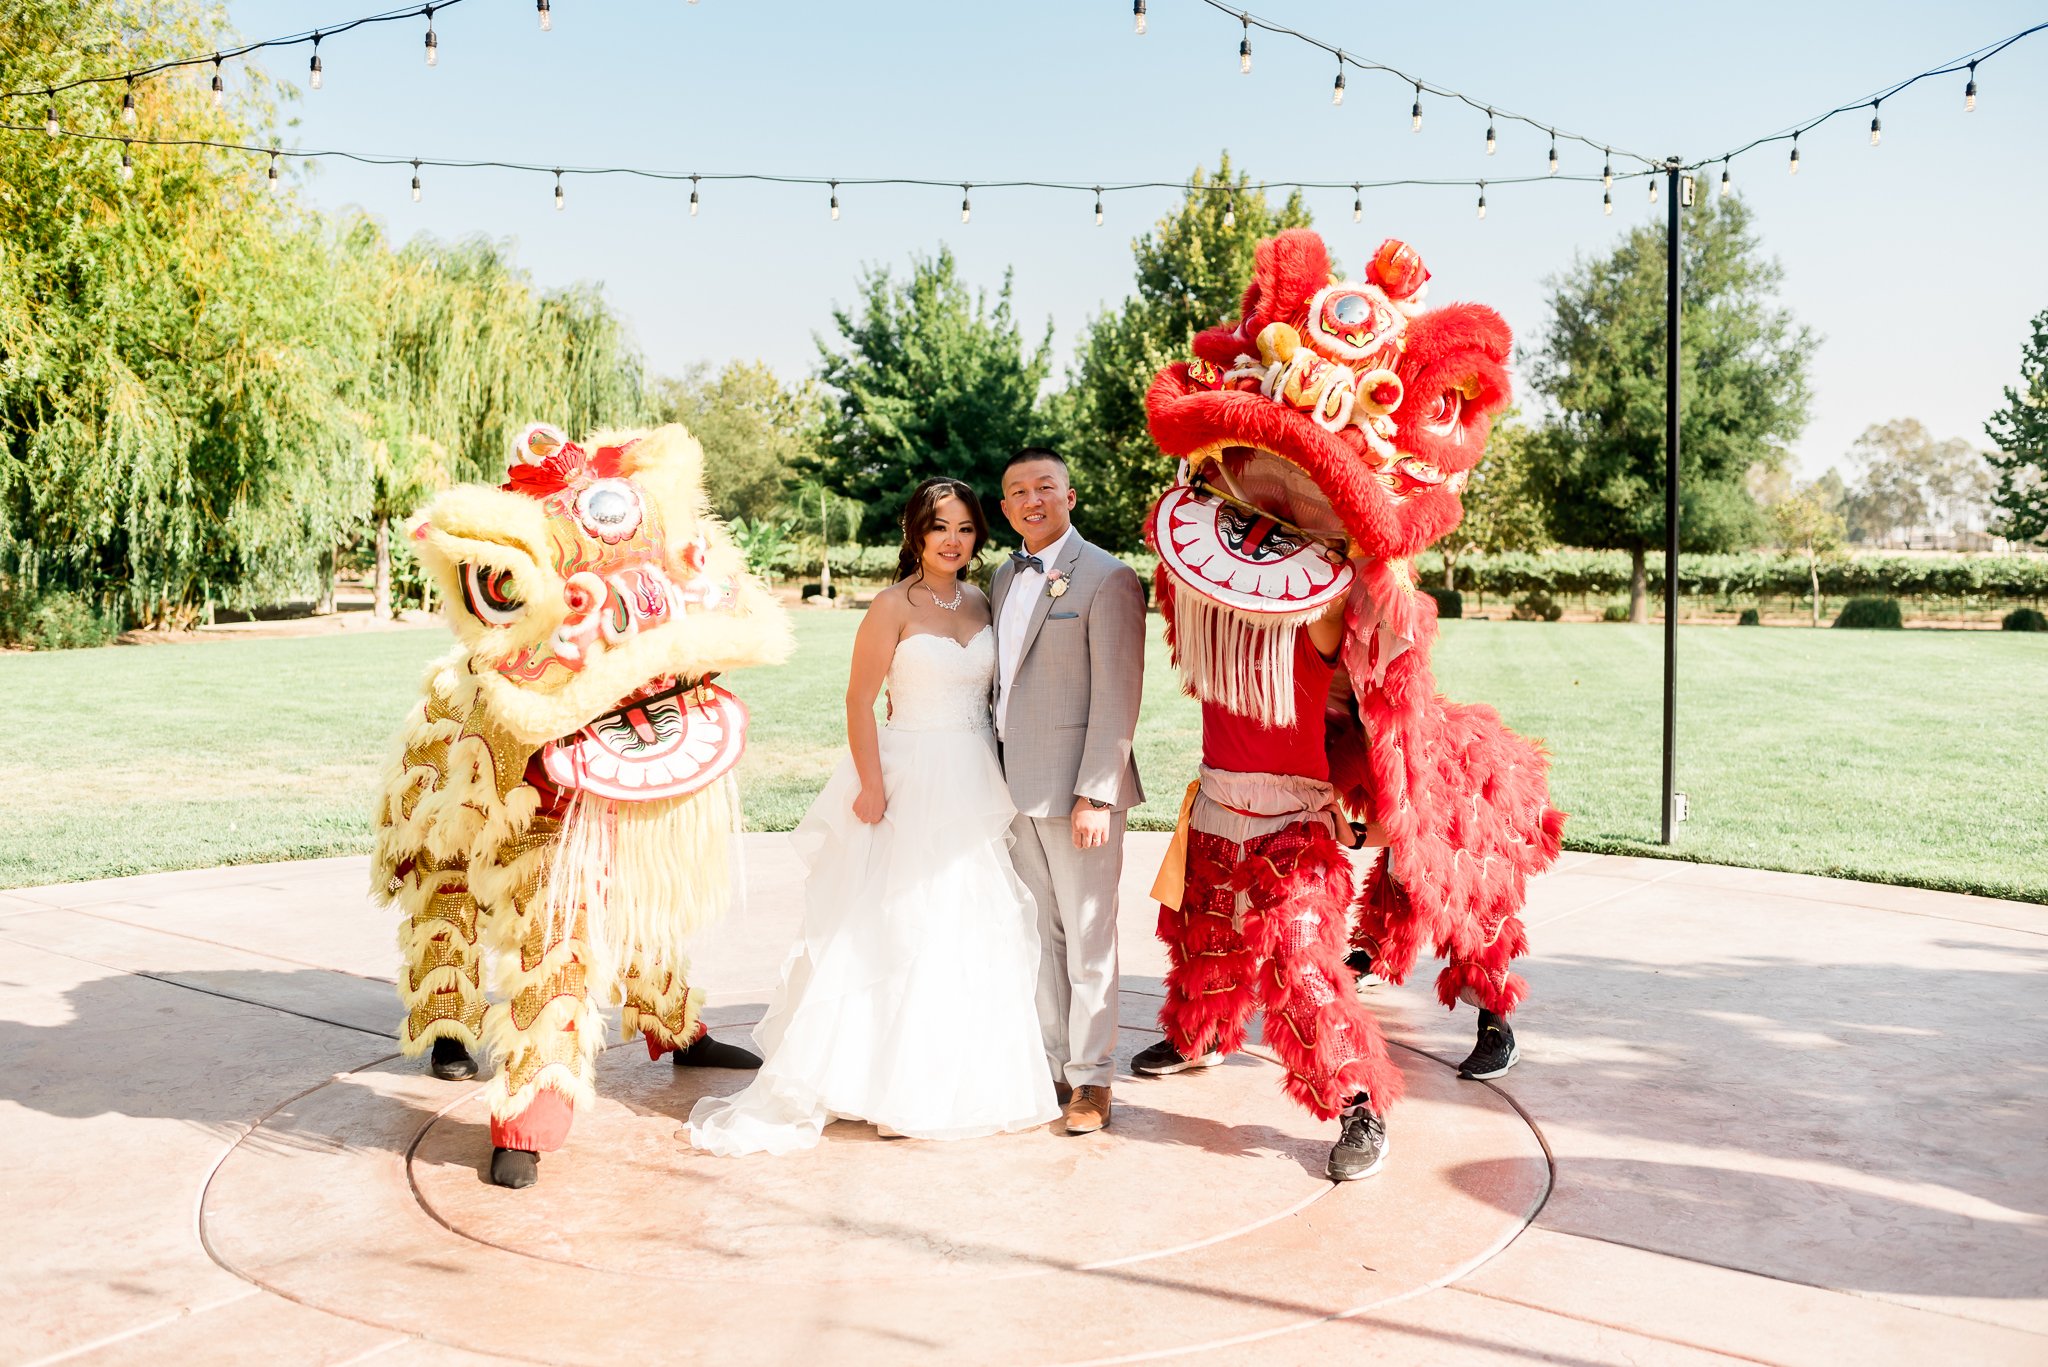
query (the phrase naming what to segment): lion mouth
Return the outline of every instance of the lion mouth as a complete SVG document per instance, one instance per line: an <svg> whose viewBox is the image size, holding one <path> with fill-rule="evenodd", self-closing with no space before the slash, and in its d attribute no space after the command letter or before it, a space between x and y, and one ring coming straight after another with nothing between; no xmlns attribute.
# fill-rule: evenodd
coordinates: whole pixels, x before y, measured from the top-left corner
<svg viewBox="0 0 2048 1367"><path fill-rule="evenodd" d="M1208 488L1246 510L1272 520L1275 524L1308 540L1341 546L1347 533L1331 499L1307 471L1284 456L1252 446L1227 446L1202 459L1190 472L1190 482Z"/></svg>

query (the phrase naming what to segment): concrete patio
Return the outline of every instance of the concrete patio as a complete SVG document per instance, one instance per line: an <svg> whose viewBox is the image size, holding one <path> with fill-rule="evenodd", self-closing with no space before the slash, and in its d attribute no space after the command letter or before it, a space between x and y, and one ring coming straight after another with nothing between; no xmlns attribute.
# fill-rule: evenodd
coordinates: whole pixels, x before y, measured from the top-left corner
<svg viewBox="0 0 2048 1367"><path fill-rule="evenodd" d="M834 1125L817 1151L781 1160L717 1160L688 1151L676 1134L695 1097L740 1086L741 1074L676 1071L633 1044L606 1055L598 1105L524 1193L490 1187L479 1084L442 1084L395 1055L392 921L365 901L366 860L238 867L0 893L0 1279L9 1313L0 1359L12 1363L950 1362L1044 1364L1172 1359L1209 1363L2048 1363L2048 907L1790 875L1573 853L1533 888L1523 1064L1494 1085L1457 1081L1472 1017L1435 1008L1424 982L1371 992L1411 1079L1382 1175L1336 1188L1319 1175L1332 1132L1286 1104L1262 1050L1206 1074L1118 1082L1112 1129L1084 1140L1047 1130L959 1144L883 1143L866 1125ZM768 997L799 910L785 836L751 836L752 904L703 943L697 969L720 1034L740 1040ZM1131 836L1123 912L1125 1057L1149 1043L1163 960L1143 895L1165 837Z"/></svg>

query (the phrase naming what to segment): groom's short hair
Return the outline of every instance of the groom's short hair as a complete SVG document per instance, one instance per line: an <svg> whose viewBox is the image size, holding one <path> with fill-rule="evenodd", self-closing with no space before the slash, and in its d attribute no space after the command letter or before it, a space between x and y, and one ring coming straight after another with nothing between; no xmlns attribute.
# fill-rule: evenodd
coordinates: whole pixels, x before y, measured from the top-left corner
<svg viewBox="0 0 2048 1367"><path fill-rule="evenodd" d="M999 476L1000 480L1006 482L1009 471L1020 464L1041 461L1049 461L1059 466L1071 485L1071 472L1065 459L1061 454L1051 448L1031 446L1018 449L1008 460Z"/></svg>

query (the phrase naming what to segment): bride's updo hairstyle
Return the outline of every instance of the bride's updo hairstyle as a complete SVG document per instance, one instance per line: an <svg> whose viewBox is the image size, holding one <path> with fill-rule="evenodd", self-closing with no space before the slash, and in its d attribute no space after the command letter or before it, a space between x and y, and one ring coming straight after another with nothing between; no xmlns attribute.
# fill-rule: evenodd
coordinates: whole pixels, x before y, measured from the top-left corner
<svg viewBox="0 0 2048 1367"><path fill-rule="evenodd" d="M900 548L897 575L898 582L922 575L922 552L924 541L939 523L939 503L948 496L958 498L966 508L973 528L973 545L969 557L970 565L986 545L989 537L986 519L978 495L962 481L948 477L936 477L923 482L912 492L903 512L903 540Z"/></svg>

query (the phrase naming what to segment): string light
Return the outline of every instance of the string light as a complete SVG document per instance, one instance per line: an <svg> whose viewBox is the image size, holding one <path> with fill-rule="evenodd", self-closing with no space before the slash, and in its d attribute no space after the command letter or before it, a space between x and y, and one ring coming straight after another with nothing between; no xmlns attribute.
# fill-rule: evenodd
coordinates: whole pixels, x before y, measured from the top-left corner
<svg viewBox="0 0 2048 1367"><path fill-rule="evenodd" d="M1870 145L1875 147L1880 145L1881 137L1881 124L1878 112L1880 101L1873 101L1871 107L1873 111L1873 115L1870 125Z"/></svg>
<svg viewBox="0 0 2048 1367"><path fill-rule="evenodd" d="M1648 200L1651 205L1655 205L1659 202L1660 190L1657 175L1653 173L1649 178L1648 191Z"/></svg>
<svg viewBox="0 0 2048 1367"><path fill-rule="evenodd" d="M1486 141L1485 146L1486 154L1490 156L1495 154L1497 146L1497 140L1494 122L1494 112L1489 108L1487 112L1489 121L1486 132Z"/></svg>
<svg viewBox="0 0 2048 1367"><path fill-rule="evenodd" d="M692 186L688 203L689 215L694 218L699 214L699 175L693 174L690 178Z"/></svg>
<svg viewBox="0 0 2048 1367"><path fill-rule="evenodd" d="M554 208L559 212L565 208L565 194L562 179L562 173L558 168L555 172L555 180L553 196Z"/></svg>
<svg viewBox="0 0 2048 1367"><path fill-rule="evenodd" d="M1968 68L1969 74L1965 92L1965 112L1975 112L1977 98L1977 84L1975 79L1976 61L1971 61Z"/></svg>
<svg viewBox="0 0 2048 1367"><path fill-rule="evenodd" d="M1423 122L1423 114L1421 102L1421 96L1424 88L1418 81L1415 85L1415 95L1414 102L1411 107L1411 131L1418 133L1422 130Z"/></svg>
<svg viewBox="0 0 2048 1367"><path fill-rule="evenodd" d="M421 163L418 158L412 161L413 172L410 189L412 202L419 203L422 199L422 184L419 172Z"/></svg>
<svg viewBox="0 0 2048 1367"><path fill-rule="evenodd" d="M1360 184L1354 182L1354 203L1352 213L1352 220L1354 224L1362 222L1362 188Z"/></svg>
<svg viewBox="0 0 2048 1367"><path fill-rule="evenodd" d="M963 183L962 187L963 193L961 208L961 223L966 224L971 223L971 203L970 196L971 186Z"/></svg>
<svg viewBox="0 0 2048 1367"><path fill-rule="evenodd" d="M1611 188L1614 177L1611 164L1611 149L1603 149L1605 158L1602 171L1602 182L1604 188Z"/></svg>
<svg viewBox="0 0 2048 1367"><path fill-rule="evenodd" d="M1603 214L1607 216L1612 216L1613 210L1611 191L1603 190Z"/></svg>
<svg viewBox="0 0 2048 1367"><path fill-rule="evenodd" d="M552 18L549 0L537 0L538 19L540 31L545 32L552 31Z"/></svg>
<svg viewBox="0 0 2048 1367"><path fill-rule="evenodd" d="M119 178L124 184L132 181L134 170L132 156L128 145L124 140L124 147L119 168Z"/></svg>
<svg viewBox="0 0 2048 1367"><path fill-rule="evenodd" d="M1792 137L1792 142L1788 166L1788 174L1797 175L1800 168L1800 155L1798 143L1799 134L1795 132Z"/></svg>
<svg viewBox="0 0 2048 1367"><path fill-rule="evenodd" d="M1342 58L1340 54L1333 87L1332 106L1342 106L1345 97L1346 79Z"/></svg>
<svg viewBox="0 0 2048 1367"><path fill-rule="evenodd" d="M222 69L222 59L217 53L213 59L214 69L211 81L211 88L214 106L219 109L224 103L224 96L225 90Z"/></svg>
<svg viewBox="0 0 2048 1367"><path fill-rule="evenodd" d="M53 138L57 137L61 130L58 118L57 108L52 98L47 108L43 128L46 136Z"/></svg>
<svg viewBox="0 0 2048 1367"><path fill-rule="evenodd" d="M309 88L317 92L323 85L323 67L319 47L322 35L317 30L313 36L313 49L309 65Z"/></svg>
<svg viewBox="0 0 2048 1367"><path fill-rule="evenodd" d="M430 68L438 66L438 39L433 24L433 9L429 5L423 12L428 24L425 36L425 64Z"/></svg>
<svg viewBox="0 0 2048 1367"><path fill-rule="evenodd" d="M837 180L829 182L831 193L829 207L829 215L830 221L840 221L840 207L837 192Z"/></svg>
<svg viewBox="0 0 2048 1367"><path fill-rule="evenodd" d="M1096 186L1095 191L1094 216L1095 226L1100 227L1104 225L1104 210L1101 186Z"/></svg>
<svg viewBox="0 0 2048 1367"><path fill-rule="evenodd" d="M1239 51L1241 74L1249 75L1252 70L1252 48L1249 33L1249 15L1242 17L1243 31Z"/></svg>
<svg viewBox="0 0 2048 1367"><path fill-rule="evenodd" d="M1223 228L1227 231L1236 229L1235 200L1234 188L1226 199L1226 207L1222 222Z"/></svg>
<svg viewBox="0 0 2048 1367"><path fill-rule="evenodd" d="M1136 36L1144 36L1147 31L1147 5L1146 0L1134 0L1133 8L1134 24L1134 31Z"/></svg>
<svg viewBox="0 0 2048 1367"><path fill-rule="evenodd" d="M121 111L121 119L124 125L133 127L137 121L137 111L132 78L124 94Z"/></svg>
<svg viewBox="0 0 2048 1367"><path fill-rule="evenodd" d="M1720 179L1720 193L1725 196L1731 192L1732 186L1728 158L1723 158L1723 173Z"/></svg>
<svg viewBox="0 0 2048 1367"><path fill-rule="evenodd" d="M274 150L270 156L266 177L269 190L274 194L279 193L281 189L278 155Z"/></svg>
<svg viewBox="0 0 2048 1367"><path fill-rule="evenodd" d="M1548 174L1555 176L1560 168L1560 160L1556 143L1556 135L1552 130L1548 161Z"/></svg>
<svg viewBox="0 0 2048 1367"><path fill-rule="evenodd" d="M1478 184L1479 190L1476 211L1476 217L1481 220L1485 219L1487 212L1487 205L1485 193L1485 183L1482 179Z"/></svg>

